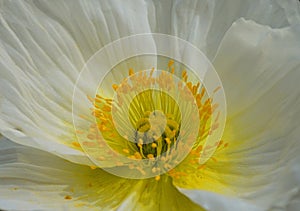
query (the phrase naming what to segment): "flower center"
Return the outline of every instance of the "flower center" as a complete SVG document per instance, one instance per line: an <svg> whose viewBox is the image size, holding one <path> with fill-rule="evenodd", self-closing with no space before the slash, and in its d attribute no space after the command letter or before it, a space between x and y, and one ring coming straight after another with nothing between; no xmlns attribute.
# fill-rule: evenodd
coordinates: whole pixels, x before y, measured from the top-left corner
<svg viewBox="0 0 300 211"><path fill-rule="evenodd" d="M212 120L212 114L217 106L212 103L212 98L208 98L205 88L200 86L200 82L193 83L189 81L187 71L184 70L180 73L175 73L174 62L170 61L168 65L169 70L165 71L160 71L153 69L144 71L140 71L136 73L130 68L128 77L123 79L119 84L112 84L111 86L114 92L113 96L108 98L98 94L91 100L94 106L93 111L93 115L96 121L90 127L88 137L89 141L83 143L89 151L87 152L99 163L99 167L112 167L116 166L121 167L122 172L126 166L135 176L129 175L138 178L139 174L145 177L149 177L158 176L163 173L169 172L170 176L174 174L174 167L184 160L188 159L196 163L200 156L206 152L202 150L206 138L217 126L218 119Z"/></svg>
<svg viewBox="0 0 300 211"><path fill-rule="evenodd" d="M113 143L111 147L121 153L130 154L132 150L135 152L135 157L139 157L142 159L152 159L161 156L165 156L170 154L179 136L181 124L181 112L179 106L174 98L169 94L160 86L156 87L143 84L133 82L144 81L139 79L146 77L147 71L134 77L131 69L129 75L131 76L130 79L133 85L129 88L129 84L127 79L123 81L120 85L113 85L116 91L116 104L112 104L110 109L107 110L112 112L111 118L115 128L114 133L118 133L121 136L120 139L124 138L127 142L123 147L121 152ZM106 139L111 135L106 128L111 127L102 117L96 120L102 126L98 127ZM165 80L166 74L162 74L159 78ZM151 81L152 76L145 78ZM154 70L151 70L150 75L154 74Z"/></svg>

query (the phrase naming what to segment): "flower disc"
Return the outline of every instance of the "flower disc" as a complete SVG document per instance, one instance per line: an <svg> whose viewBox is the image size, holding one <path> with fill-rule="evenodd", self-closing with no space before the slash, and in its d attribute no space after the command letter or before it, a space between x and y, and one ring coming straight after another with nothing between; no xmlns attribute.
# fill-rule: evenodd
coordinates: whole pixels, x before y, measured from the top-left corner
<svg viewBox="0 0 300 211"><path fill-rule="evenodd" d="M143 178L156 177L170 171L186 158L193 148L199 150L198 163L205 162L216 148L223 130L225 115L225 98L221 84L212 66L202 53L187 42L165 35L151 34L153 35L139 35L121 39L105 47L95 54L87 63L81 73L74 91L73 102L74 125L76 129L78 140L83 150L95 164L94 168L98 167L118 176L129 178ZM171 44L161 46L161 42ZM82 93L88 93L88 96L83 96Z"/></svg>

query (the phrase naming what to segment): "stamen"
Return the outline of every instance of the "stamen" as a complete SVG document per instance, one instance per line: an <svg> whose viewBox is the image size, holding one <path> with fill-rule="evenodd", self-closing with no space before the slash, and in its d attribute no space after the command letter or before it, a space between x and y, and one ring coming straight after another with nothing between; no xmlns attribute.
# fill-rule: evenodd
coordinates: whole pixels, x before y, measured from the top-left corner
<svg viewBox="0 0 300 211"><path fill-rule="evenodd" d="M168 63L168 64L169 69L172 65L173 67L174 61L175 60L170 60Z"/></svg>
<svg viewBox="0 0 300 211"><path fill-rule="evenodd" d="M129 76L133 76L134 75L134 71L131 67L129 70Z"/></svg>
<svg viewBox="0 0 300 211"><path fill-rule="evenodd" d="M152 143L151 146L152 148L156 148L157 146L157 144L156 143Z"/></svg>
<svg viewBox="0 0 300 211"><path fill-rule="evenodd" d="M123 152L127 154L129 154L129 150L127 149L123 149Z"/></svg>

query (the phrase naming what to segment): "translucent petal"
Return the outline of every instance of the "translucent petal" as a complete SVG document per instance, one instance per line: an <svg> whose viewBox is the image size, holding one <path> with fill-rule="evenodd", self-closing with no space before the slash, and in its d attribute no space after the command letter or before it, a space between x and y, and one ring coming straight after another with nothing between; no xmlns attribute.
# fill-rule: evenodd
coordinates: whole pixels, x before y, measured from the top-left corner
<svg viewBox="0 0 300 211"><path fill-rule="evenodd" d="M209 183L199 183L199 188L203 188L248 199L253 203L266 209L273 208L284 208L300 190L299 175L299 156L300 143L298 139L300 132L299 128L300 110L300 92L296 87L300 77L299 69L300 65L299 55L300 51L299 26L293 26L281 29L275 29L242 19L235 23L227 32L221 44L217 55L213 63L222 80L227 97L228 111L228 118L222 141L228 142L228 147L216 152L212 159L206 163L206 168L197 174ZM226 192L214 188L215 182L228 188Z"/></svg>
<svg viewBox="0 0 300 211"><path fill-rule="evenodd" d="M75 82L86 60L104 45L111 41L124 36L148 31L148 24L145 6L144 2L105 2L101 4L94 1L86 2L78 1L75 5L74 1L54 2L35 1L31 2L16 1L12 2L1 1L0 30L1 40L0 44L1 94L0 132L14 141L26 145L49 151L77 163L89 164L90 162L77 145L72 122L72 96ZM136 10L132 9L133 3ZM132 18L136 16L140 18Z"/></svg>
<svg viewBox="0 0 300 211"><path fill-rule="evenodd" d="M172 34L181 38L189 41L205 52L208 58L212 59L215 55L219 45L225 33L235 21L242 17L249 20L253 20L261 24L270 26L274 28L281 28L297 22L299 19L299 3L295 0L282 1L262 0L237 0L199 1L195 0L183 1L178 0L172 1L161 1L157 0L149 4L148 11L156 15L149 16L150 22L153 31L168 34Z"/></svg>
<svg viewBox="0 0 300 211"><path fill-rule="evenodd" d="M182 210L184 207L190 210L203 210L197 205L196 205L178 191L172 184L170 179L164 178L158 181L154 179L138 180L130 180L117 177L99 169L93 169L80 165L74 164L45 152L13 143L2 138L0 142L0 209L11 210L95 210L110 210L118 208L122 209L127 208L131 210L170 210L168 209Z"/></svg>

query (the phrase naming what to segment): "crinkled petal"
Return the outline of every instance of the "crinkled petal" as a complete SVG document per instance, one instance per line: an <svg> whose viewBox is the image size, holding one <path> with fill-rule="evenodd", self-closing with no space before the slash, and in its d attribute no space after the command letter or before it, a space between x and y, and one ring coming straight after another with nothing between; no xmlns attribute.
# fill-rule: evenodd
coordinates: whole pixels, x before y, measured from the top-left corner
<svg viewBox="0 0 300 211"><path fill-rule="evenodd" d="M12 140L22 144L48 151L78 163L90 164L90 162L78 146L72 122L72 97L75 84L80 71L87 59L91 57L94 53L106 44L121 37L149 31L146 6L144 2L138 1L119 2L115 1L105 1L101 4L97 1L65 1L61 2L55 1L1 1L0 18L0 63L1 73L0 86L1 92L0 103L0 132Z"/></svg>
<svg viewBox="0 0 300 211"><path fill-rule="evenodd" d="M266 0L231 0L203 1L193 0L183 1L179 0L171 1L172 0L164 1L155 0L152 4L150 2L148 9L153 15L149 17L151 25L153 31L163 33L174 35L189 41L205 52L208 58L212 59L215 55L219 45L222 40L225 33L235 21L242 17L249 20L253 20L261 24L268 25L274 28L281 28L297 22L299 19L299 5L297 0L280 1Z"/></svg>
<svg viewBox="0 0 300 211"><path fill-rule="evenodd" d="M9 210L110 210L115 209L124 210L182 210L187 207L190 210L202 210L202 208L192 202L175 188L169 178L163 178L157 182L155 179L135 180L125 179L110 174L100 169L92 169L88 167L72 163L48 153L32 148L16 144L4 138L0 138L0 209Z"/></svg>
<svg viewBox="0 0 300 211"><path fill-rule="evenodd" d="M214 159L207 162L205 170L199 172L200 177L206 178L213 176L212 181L216 181L232 190L230 194L250 200L265 209L274 208L284 209L300 190L299 173L300 144L299 140L300 132L299 124L300 116L300 94L299 89L295 88L300 78L300 42L299 38L300 32L299 26L293 26L280 29L272 29L254 22L242 19L233 24L226 34L221 44L217 55L213 63L220 76L224 86L228 107L228 118L223 138L224 142L228 143L228 147L218 151L213 155ZM208 183L204 185L199 184L199 187L214 187Z"/></svg>
<svg viewBox="0 0 300 211"><path fill-rule="evenodd" d="M93 54L106 44L126 36L144 33L150 33L150 29L148 17L147 5L145 1L133 0L117 1L119 0L106 1L98 1L94 0L90 1L71 0L67 0L62 2L58 1L35 1L34 3L36 7L63 26L72 36L85 59L89 59Z"/></svg>
<svg viewBox="0 0 300 211"><path fill-rule="evenodd" d="M16 144L2 138L0 141L0 193L1 197L0 202L0 208L6 210L58 210L89 209L110 208L119 206L129 193L129 188L134 190L134 183L111 175L98 169L93 170L88 167L74 164L50 154L42 151Z"/></svg>

